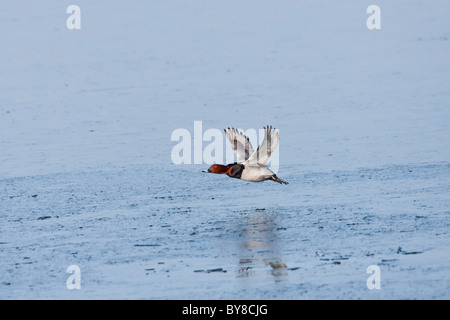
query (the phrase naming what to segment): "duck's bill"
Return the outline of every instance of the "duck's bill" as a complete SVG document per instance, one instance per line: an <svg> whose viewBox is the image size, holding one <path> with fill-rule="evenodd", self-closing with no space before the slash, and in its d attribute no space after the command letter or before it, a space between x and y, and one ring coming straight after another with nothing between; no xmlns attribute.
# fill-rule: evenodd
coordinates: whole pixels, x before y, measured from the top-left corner
<svg viewBox="0 0 450 320"><path fill-rule="evenodd" d="M202 172L209 173L211 172L209 169L207 170L202 170Z"/></svg>

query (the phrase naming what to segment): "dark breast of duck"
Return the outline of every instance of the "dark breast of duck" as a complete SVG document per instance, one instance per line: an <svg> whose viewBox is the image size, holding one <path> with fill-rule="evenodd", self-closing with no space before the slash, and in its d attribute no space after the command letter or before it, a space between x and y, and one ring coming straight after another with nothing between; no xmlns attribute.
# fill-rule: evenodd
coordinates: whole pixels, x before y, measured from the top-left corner
<svg viewBox="0 0 450 320"><path fill-rule="evenodd" d="M233 163L235 164L230 164L231 166L231 170L229 170L229 173L227 173L228 176L233 178L237 178L240 179L243 171L245 167L243 164Z"/></svg>

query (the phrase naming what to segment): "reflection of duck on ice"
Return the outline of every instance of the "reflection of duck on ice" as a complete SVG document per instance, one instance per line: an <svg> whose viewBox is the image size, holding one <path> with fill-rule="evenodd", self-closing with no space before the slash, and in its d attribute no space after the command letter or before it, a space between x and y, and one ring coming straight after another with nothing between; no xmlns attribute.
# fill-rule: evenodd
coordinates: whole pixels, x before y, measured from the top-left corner
<svg viewBox="0 0 450 320"><path fill-rule="evenodd" d="M245 216L243 223L239 225L240 231L240 235L244 238L244 242L240 245L242 249L240 255L239 264L238 277L248 277L255 273L255 269L260 264L271 267L271 275L278 277L286 275L286 264L281 261L278 251L279 249L275 232L276 228L274 219L274 215L265 213L258 212L255 214L250 214Z"/></svg>

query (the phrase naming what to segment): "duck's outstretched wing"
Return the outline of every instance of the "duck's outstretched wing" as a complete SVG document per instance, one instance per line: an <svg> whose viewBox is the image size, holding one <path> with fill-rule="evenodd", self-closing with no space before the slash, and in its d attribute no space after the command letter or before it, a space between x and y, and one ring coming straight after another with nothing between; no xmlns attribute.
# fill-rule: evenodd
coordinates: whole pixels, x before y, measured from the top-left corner
<svg viewBox="0 0 450 320"><path fill-rule="evenodd" d="M241 132L236 129L232 128L227 128L229 129L224 129L227 137L231 144L232 148L236 155L238 163L242 163L249 159L252 154L254 154L254 150L248 137L247 137Z"/></svg>
<svg viewBox="0 0 450 320"><path fill-rule="evenodd" d="M257 151L252 154L245 164L254 165L267 165L270 157L275 149L278 145L279 141L279 134L272 126L264 127L265 133L264 139L258 148Z"/></svg>

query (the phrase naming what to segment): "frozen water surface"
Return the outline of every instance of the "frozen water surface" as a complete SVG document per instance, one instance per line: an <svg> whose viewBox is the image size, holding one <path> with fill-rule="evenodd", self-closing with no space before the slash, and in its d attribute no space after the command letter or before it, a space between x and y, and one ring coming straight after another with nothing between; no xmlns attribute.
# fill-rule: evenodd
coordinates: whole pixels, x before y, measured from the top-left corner
<svg viewBox="0 0 450 320"><path fill-rule="evenodd" d="M171 2L77 1L81 9L81 30L66 29L66 6L57 1L5 2L0 11L0 231L0 299L408 299L450 299L450 101L448 86L450 78L450 4L446 1L377 1L381 9L381 30L367 30L367 5L348 1L284 1ZM270 123L280 130L280 167L277 175L290 183L286 186L270 182L252 183L201 173L208 165L172 165L172 131L183 127L192 133L195 120L202 120L203 129L233 127L258 129ZM81 267L81 290L69 290L66 285L68 265ZM368 266L380 266L381 290L368 290Z"/></svg>

